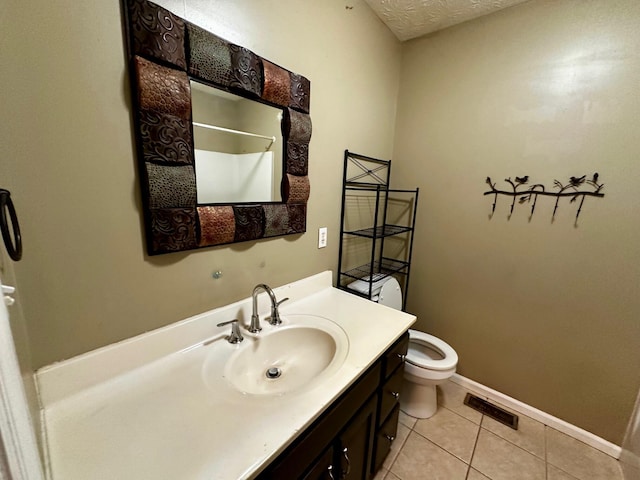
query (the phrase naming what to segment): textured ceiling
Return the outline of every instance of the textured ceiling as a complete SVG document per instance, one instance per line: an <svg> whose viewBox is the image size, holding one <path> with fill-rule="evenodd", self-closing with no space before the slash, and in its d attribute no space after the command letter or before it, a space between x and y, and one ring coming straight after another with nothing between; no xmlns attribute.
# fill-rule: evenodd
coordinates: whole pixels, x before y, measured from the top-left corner
<svg viewBox="0 0 640 480"><path fill-rule="evenodd" d="M407 40L503 9L526 1L528 0L365 0L378 16L401 41Z"/></svg>

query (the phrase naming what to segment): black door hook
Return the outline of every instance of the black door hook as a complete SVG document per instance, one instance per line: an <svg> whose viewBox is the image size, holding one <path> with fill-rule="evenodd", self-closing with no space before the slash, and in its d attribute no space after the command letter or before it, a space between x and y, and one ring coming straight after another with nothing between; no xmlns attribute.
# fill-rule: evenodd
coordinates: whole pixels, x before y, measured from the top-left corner
<svg viewBox="0 0 640 480"><path fill-rule="evenodd" d="M22 243L19 225L15 209L8 190L4 189L0 189L0 228L4 242L10 257L15 261L19 261L22 256ZM13 239L9 230L9 226L7 219L6 211L8 211L11 220L11 224L13 232Z"/></svg>

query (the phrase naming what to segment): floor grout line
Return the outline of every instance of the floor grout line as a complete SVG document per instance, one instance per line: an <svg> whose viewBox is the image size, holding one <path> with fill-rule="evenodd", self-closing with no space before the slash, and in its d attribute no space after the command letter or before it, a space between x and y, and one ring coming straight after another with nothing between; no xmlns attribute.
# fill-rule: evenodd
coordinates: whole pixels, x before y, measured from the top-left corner
<svg viewBox="0 0 640 480"><path fill-rule="evenodd" d="M484 416L482 413L481 416L480 423L477 423L465 416L443 405L442 405L438 408L442 408L450 412L455 414L460 417L476 425L481 425L482 419ZM472 409L470 409L476 412L478 411Z"/></svg>
<svg viewBox="0 0 640 480"><path fill-rule="evenodd" d="M479 436L482 429L482 425L484 418L484 414L481 416L479 428L477 432L476 437L472 451L472 452L469 463L469 468L467 473L467 477L468 477L470 472L472 463L475 453L477 445L479 440Z"/></svg>
<svg viewBox="0 0 640 480"><path fill-rule="evenodd" d="M546 425L539 421L543 425L544 431L544 440L545 444L544 449L544 459L536 455L499 434L499 433L494 432L483 426L485 422L486 415L482 414L476 439L469 464L469 469L467 474L467 478L472 467L472 464L479 439L480 434L482 430L497 437L502 440L535 458L544 462L545 480L547 480L547 473L546 444ZM483 472L479 472L486 476Z"/></svg>
<svg viewBox="0 0 640 480"><path fill-rule="evenodd" d="M471 458L468 463L457 455L449 451L445 448L439 445L434 441L426 437L418 431L416 431L412 432L419 436L423 439L429 442L456 459L464 463L465 465L470 466L470 464ZM392 463L395 463L395 459L394 462ZM474 447L475 449L475 444Z"/></svg>
<svg viewBox="0 0 640 480"><path fill-rule="evenodd" d="M551 466L555 469L563 473L567 476L571 478L573 480L583 480L581 479L561 468L551 463L546 462L547 470L549 465L550 466Z"/></svg>
<svg viewBox="0 0 640 480"><path fill-rule="evenodd" d="M549 466L547 458L547 427L548 426L544 425L543 430L544 436L543 434L544 442L544 451L545 471L545 480L548 480L548 470L549 470L548 466Z"/></svg>
<svg viewBox="0 0 640 480"><path fill-rule="evenodd" d="M440 404L438 405L438 409L442 408L471 423L477 426L476 435L468 462L427 437L415 429L419 421L423 420L407 415L407 419L413 421L412 426L404 425L409 431L388 470L385 479L397 478L401 480L391 469L395 465L411 434L414 433L434 446L465 464L466 468L465 480L469 480L472 469L490 479L488 475L472 467L473 461L477 452L480 435L483 429L486 435L492 435L497 438L525 453L537 460L538 462L542 461L544 466L544 474L539 477L548 480L550 476L549 468L552 467L556 471L564 473L569 478L576 480L581 480L563 469L558 467L554 464L549 462L549 446L550 442L549 435L550 429L565 435L565 433L559 430L525 414L518 414L542 425L543 431L543 452L540 456L528 450L524 447L507 438L503 437L499 430L497 433L489 429L490 426L487 421L487 415L478 412L480 416L478 423L452 408L460 409L458 408L465 405L457 402L453 402L447 406ZM527 431L527 436L532 434L535 436L527 437L521 432L523 438L537 439L533 450L539 451L539 437L537 433L538 426L531 432ZM569 436L585 446L598 451L598 449L578 439ZM468 392L465 388L461 387L461 391ZM505 407L507 411L512 411L507 407ZM523 445L530 445L526 441ZM503 407L498 401L497 405ZM601 453L608 455L605 451ZM455 392L457 397L459 392Z"/></svg>
<svg viewBox="0 0 640 480"><path fill-rule="evenodd" d="M544 428L544 437L543 435L545 445L544 446L544 455L545 456L541 457L531 452L525 448L521 446L506 438L499 433L497 433L483 426L485 417L487 417L483 414L480 427L486 431L496 436L510 444L531 455L538 459L539 459L547 463L546 446L546 425L542 424ZM535 422L536 420L531 419ZM542 423L541 421L537 423Z"/></svg>
<svg viewBox="0 0 640 480"><path fill-rule="evenodd" d="M486 432L495 436L504 441L530 455L534 457L534 458L544 462L546 464L546 460L536 455L522 447L516 444L496 433L490 430L483 427L480 428L485 431L487 431Z"/></svg>
<svg viewBox="0 0 640 480"><path fill-rule="evenodd" d="M407 427L405 424L404 426L410 430L409 433L400 446L397 453L395 457L389 466L387 470L387 475L385 475L385 480L388 475L388 473L390 473L393 466L396 462L402 451L409 437L413 431L413 428Z"/></svg>
<svg viewBox="0 0 640 480"><path fill-rule="evenodd" d="M583 441L578 438L573 437L562 431L549 425L544 424L546 428L553 430L576 441L594 451L612 458L617 461L619 461L619 459Z"/></svg>

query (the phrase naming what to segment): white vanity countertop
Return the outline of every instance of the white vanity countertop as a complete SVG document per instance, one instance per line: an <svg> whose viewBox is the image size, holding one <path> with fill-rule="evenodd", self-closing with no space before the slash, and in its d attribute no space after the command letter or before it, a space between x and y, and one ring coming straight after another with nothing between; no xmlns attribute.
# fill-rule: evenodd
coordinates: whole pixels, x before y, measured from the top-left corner
<svg viewBox="0 0 640 480"><path fill-rule="evenodd" d="M349 349L342 368L311 389L278 396L245 396L233 390L215 391L207 385L204 366L213 349L227 349L230 355L237 347L224 340L230 327L216 328L217 323L238 317L247 326L251 311L250 298L44 368L36 373L44 413L48 477L53 480L177 480L206 479L234 480L254 477L287 446L415 321L415 316L388 308L331 287L331 272L325 272L273 290L278 298L290 297L281 307L283 322L293 322L296 314L320 315L339 324L349 337ZM268 313L269 303L263 293L259 299L261 319ZM262 321L263 333L275 328Z"/></svg>

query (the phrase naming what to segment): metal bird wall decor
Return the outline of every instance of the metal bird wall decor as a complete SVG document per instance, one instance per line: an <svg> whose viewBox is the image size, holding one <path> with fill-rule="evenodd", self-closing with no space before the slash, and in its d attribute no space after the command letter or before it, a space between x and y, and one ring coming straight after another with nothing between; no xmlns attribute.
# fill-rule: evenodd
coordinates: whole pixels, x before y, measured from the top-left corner
<svg viewBox="0 0 640 480"><path fill-rule="evenodd" d="M507 219L510 219L513 214L517 198L520 204L531 203L529 218L530 222L534 213L539 196L556 197L551 221L554 221L561 197L571 197L570 204L580 199L579 206L576 213L575 220L576 227L586 196L599 198L604 197L602 191L604 184L599 183L599 174L595 172L589 181L586 175L577 177L571 176L566 184L554 179L554 186L558 191L548 191L543 184L530 184L528 175L520 177L516 176L512 182L511 177L504 179L511 187L511 191L497 189L490 177L486 177L486 183L492 188L483 195L495 195L490 216L492 219L496 208L498 195L512 196L513 198Z"/></svg>

